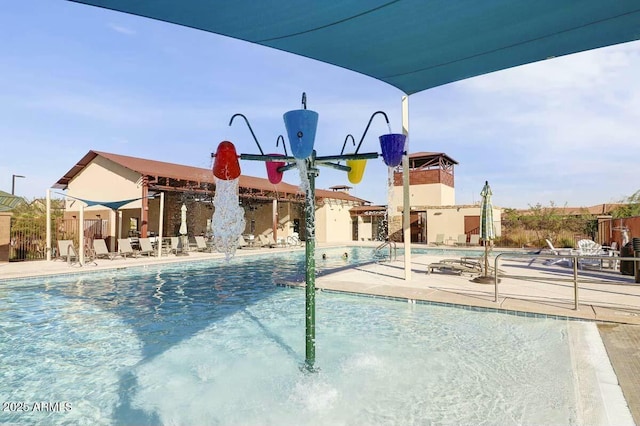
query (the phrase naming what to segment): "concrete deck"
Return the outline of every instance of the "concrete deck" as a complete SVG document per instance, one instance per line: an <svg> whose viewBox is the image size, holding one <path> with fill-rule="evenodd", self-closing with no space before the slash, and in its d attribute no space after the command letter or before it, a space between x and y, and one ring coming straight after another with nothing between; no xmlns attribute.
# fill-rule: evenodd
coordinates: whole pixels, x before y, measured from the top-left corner
<svg viewBox="0 0 640 426"><path fill-rule="evenodd" d="M495 302L495 284L480 284L472 281L473 276L439 272L427 273L428 265L449 256L412 255L411 280L405 280L404 263L402 259L344 269L316 278L316 288L324 290L346 292L418 301L434 302L492 309L522 315L539 314L561 318L572 318L596 321L606 349L636 424L640 424L640 284L636 284L634 276L625 276L614 271L579 270L578 307L576 311L572 268L557 266L545 266L541 259L501 259L499 269L504 272L498 285L498 298ZM0 280L58 274L78 273L162 263L168 263L223 258L221 254L192 252L185 256L151 257L103 259L81 267L60 261L40 261L0 264ZM286 249L237 250L236 256L247 256Z"/></svg>

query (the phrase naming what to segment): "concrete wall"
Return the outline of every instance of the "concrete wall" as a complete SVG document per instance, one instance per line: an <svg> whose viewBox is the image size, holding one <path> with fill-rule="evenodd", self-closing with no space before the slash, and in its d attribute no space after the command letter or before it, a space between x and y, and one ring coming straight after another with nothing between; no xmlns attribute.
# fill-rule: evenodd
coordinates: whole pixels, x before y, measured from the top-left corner
<svg viewBox="0 0 640 426"><path fill-rule="evenodd" d="M441 184L426 184L422 185L412 185L409 187L410 195L410 206L423 205L438 206L451 205L455 205L455 189L451 187ZM396 211L398 207L402 207L403 203L403 186L394 186L391 203L392 211Z"/></svg>
<svg viewBox="0 0 640 426"><path fill-rule="evenodd" d="M481 216L481 210L479 206L449 206L447 207L429 207L425 209L418 207L416 209L426 210L427 216L427 241L432 242L436 240L436 234L445 234L445 242L449 241L451 243L457 239L458 235L465 233L464 224L464 220L465 216ZM501 236L501 210L494 207L494 225L496 229L496 236Z"/></svg>
<svg viewBox="0 0 640 426"><path fill-rule="evenodd" d="M101 157L96 157L93 161L84 168L82 172L75 176L68 184L68 194L74 197L96 201L116 201L137 198L142 196L142 185L137 181L141 178L139 174ZM79 211L78 203L68 199L65 208L68 211ZM141 208L141 201L137 200L126 206L128 208ZM99 207L99 209L104 209L104 207Z"/></svg>
<svg viewBox="0 0 640 426"><path fill-rule="evenodd" d="M339 202L335 200L326 200L325 204L320 208L316 210L316 241L322 243L335 243L352 241L352 233L351 216L349 211L354 205L346 202Z"/></svg>

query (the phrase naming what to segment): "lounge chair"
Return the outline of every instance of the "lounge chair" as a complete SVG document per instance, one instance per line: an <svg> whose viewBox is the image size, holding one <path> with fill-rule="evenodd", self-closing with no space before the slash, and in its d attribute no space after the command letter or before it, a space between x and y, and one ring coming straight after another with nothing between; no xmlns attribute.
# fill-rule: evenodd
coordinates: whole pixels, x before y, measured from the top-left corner
<svg viewBox="0 0 640 426"><path fill-rule="evenodd" d="M549 239L545 239L551 253L552 254L558 256L573 256L579 253L576 250L569 248L556 249L552 243ZM571 265L573 264L573 260L566 258L557 258L549 259L544 262L545 265L555 265L563 262L567 262Z"/></svg>
<svg viewBox="0 0 640 426"><path fill-rule="evenodd" d="M118 256L118 252L111 252L109 251L105 242L103 239L93 239L93 255L97 258L107 258L111 260Z"/></svg>
<svg viewBox="0 0 640 426"><path fill-rule="evenodd" d="M267 247L271 248L279 246L278 245L270 234L267 236L260 234L258 237L260 241L262 247Z"/></svg>
<svg viewBox="0 0 640 426"><path fill-rule="evenodd" d="M71 263L72 258L75 261L79 261L78 251L73 244L73 240L58 240L57 246L58 246L57 256L56 259L60 259Z"/></svg>
<svg viewBox="0 0 640 426"><path fill-rule="evenodd" d="M431 273L435 270L442 272L454 273L460 275L466 273L474 275L479 274L483 271L474 265L470 265L463 261L459 259L445 259L438 262L429 264L427 267L427 274Z"/></svg>
<svg viewBox="0 0 640 426"><path fill-rule="evenodd" d="M459 234L458 237L457 242L456 240L455 245L460 246L466 246L467 244L467 235L465 234Z"/></svg>
<svg viewBox="0 0 640 426"><path fill-rule="evenodd" d="M210 251L210 250L204 237L202 236L195 236L196 248L197 251L202 251L202 252L206 251Z"/></svg>
<svg viewBox="0 0 640 426"><path fill-rule="evenodd" d="M188 254L184 251L184 247L182 243L182 239L181 237L173 236L175 237L170 237L170 244L169 253L174 253L176 256L180 254Z"/></svg>
<svg viewBox="0 0 640 426"><path fill-rule="evenodd" d="M443 245L444 243L444 239L445 235L443 234L437 234L434 242L432 243L435 244L437 246Z"/></svg>
<svg viewBox="0 0 640 426"><path fill-rule="evenodd" d="M140 255L155 256L156 252L151 242L150 238L139 238L140 251L137 253Z"/></svg>
<svg viewBox="0 0 640 426"><path fill-rule="evenodd" d="M479 246L480 244L480 235L478 234L472 234L470 237L469 245L472 246Z"/></svg>
<svg viewBox="0 0 640 426"><path fill-rule="evenodd" d="M118 239L118 252L124 259L128 256L137 257L137 253L132 247L129 239L127 238L123 238L125 239Z"/></svg>

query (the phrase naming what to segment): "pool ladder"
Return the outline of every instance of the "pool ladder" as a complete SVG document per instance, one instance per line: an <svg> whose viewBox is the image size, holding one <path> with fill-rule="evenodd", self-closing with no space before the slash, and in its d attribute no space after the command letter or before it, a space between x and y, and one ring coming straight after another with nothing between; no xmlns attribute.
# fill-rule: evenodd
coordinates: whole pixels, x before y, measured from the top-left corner
<svg viewBox="0 0 640 426"><path fill-rule="evenodd" d="M374 255L378 257L387 246L389 249L389 260L396 260L397 258L397 247L396 242L392 241L386 241L380 245L374 250Z"/></svg>

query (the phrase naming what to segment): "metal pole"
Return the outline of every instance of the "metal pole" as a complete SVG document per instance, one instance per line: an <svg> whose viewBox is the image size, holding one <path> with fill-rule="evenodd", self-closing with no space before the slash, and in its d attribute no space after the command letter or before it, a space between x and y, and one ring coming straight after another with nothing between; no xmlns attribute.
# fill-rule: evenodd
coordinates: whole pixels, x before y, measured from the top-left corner
<svg viewBox="0 0 640 426"><path fill-rule="evenodd" d="M573 269L574 291L574 310L578 310L579 303L578 301L579 297L578 292L578 260L577 256L573 256Z"/></svg>
<svg viewBox="0 0 640 426"><path fill-rule="evenodd" d="M79 240L78 255L78 259L80 266L84 266L84 260L85 262L84 253L84 246L85 242L84 235L84 205L81 201L80 205L79 216Z"/></svg>
<svg viewBox="0 0 640 426"><path fill-rule="evenodd" d="M411 246L410 197L410 177L408 153L409 139L408 135L409 127L409 111L408 96L402 96L402 133L407 136L405 144L405 151L402 162L403 176L403 228L404 250L404 277L406 281L411 281Z"/></svg>
<svg viewBox="0 0 640 426"><path fill-rule="evenodd" d="M47 188L46 195L46 260L50 262L52 255L52 251L51 218L51 190Z"/></svg>
<svg viewBox="0 0 640 426"><path fill-rule="evenodd" d="M159 225L157 245L157 256L159 259L162 255L163 230L164 205L164 192L161 192L160 195L159 218Z"/></svg>
<svg viewBox="0 0 640 426"><path fill-rule="evenodd" d="M307 174L309 182L309 186L307 190L305 205L305 214L306 232L305 251L306 259L305 278L306 284L305 317L306 335L305 368L309 371L314 371L315 355L315 182L316 172L314 166L315 161L308 161L307 164L309 168Z"/></svg>
<svg viewBox="0 0 640 426"><path fill-rule="evenodd" d="M12 186L11 195L15 195L15 179L18 178L24 178L26 177L22 175L18 175L14 174L12 176Z"/></svg>

